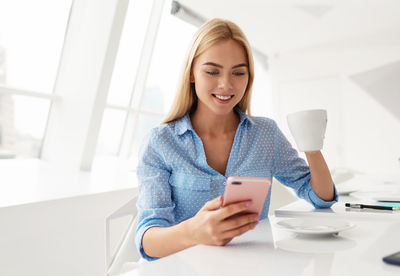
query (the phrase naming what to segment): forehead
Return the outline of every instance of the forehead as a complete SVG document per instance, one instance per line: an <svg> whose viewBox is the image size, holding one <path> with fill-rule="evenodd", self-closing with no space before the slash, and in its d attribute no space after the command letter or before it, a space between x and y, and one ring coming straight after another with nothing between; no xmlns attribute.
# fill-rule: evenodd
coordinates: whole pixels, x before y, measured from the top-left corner
<svg viewBox="0 0 400 276"><path fill-rule="evenodd" d="M195 61L195 63L214 62L223 65L234 65L242 63L247 63L247 56L246 52L241 44L234 40L225 40L216 43L202 53Z"/></svg>

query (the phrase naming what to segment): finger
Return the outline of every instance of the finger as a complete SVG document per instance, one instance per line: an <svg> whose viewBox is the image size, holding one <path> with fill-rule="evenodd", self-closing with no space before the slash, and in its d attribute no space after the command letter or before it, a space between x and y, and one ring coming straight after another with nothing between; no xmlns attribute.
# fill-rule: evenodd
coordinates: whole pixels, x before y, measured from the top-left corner
<svg viewBox="0 0 400 276"><path fill-rule="evenodd" d="M207 202L204 205L201 209L210 211L212 210L216 210L221 207L222 203L222 196L218 196L220 197L214 198L214 199Z"/></svg>
<svg viewBox="0 0 400 276"><path fill-rule="evenodd" d="M242 215L237 217L228 219L222 222L221 225L221 229L224 229L221 231L227 231L239 228L247 224L258 222L259 218L260 217L256 214L252 213L250 214Z"/></svg>
<svg viewBox="0 0 400 276"><path fill-rule="evenodd" d="M233 238L227 238L229 239L224 239L219 243L217 244L220 246L224 246L229 243L232 239Z"/></svg>
<svg viewBox="0 0 400 276"><path fill-rule="evenodd" d="M227 239L224 240L224 245L228 244L233 238L229 238Z"/></svg>
<svg viewBox="0 0 400 276"><path fill-rule="evenodd" d="M252 205L251 201L241 201L243 202L234 203L226 206L220 209L218 215L220 220L222 220L239 213L242 212L244 212L249 209L247 208Z"/></svg>
<svg viewBox="0 0 400 276"><path fill-rule="evenodd" d="M258 223L259 222L254 222L247 224L235 229L226 231L221 234L221 238L224 239L233 239L233 238L241 235L246 232L255 228Z"/></svg>

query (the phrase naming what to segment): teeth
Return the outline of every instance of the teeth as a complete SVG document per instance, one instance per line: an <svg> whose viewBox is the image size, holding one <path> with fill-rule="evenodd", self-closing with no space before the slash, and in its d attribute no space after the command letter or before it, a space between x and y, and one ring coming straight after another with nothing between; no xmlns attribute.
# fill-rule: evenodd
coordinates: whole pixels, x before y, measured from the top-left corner
<svg viewBox="0 0 400 276"><path fill-rule="evenodd" d="M231 98L233 96L227 96L215 95L218 99L225 100L227 100Z"/></svg>

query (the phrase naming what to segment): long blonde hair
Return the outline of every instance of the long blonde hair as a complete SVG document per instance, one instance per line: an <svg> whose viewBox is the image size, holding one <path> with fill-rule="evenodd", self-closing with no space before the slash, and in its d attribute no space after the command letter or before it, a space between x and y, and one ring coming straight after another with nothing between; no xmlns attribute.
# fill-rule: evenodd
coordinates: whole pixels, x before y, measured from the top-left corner
<svg viewBox="0 0 400 276"><path fill-rule="evenodd" d="M227 20L217 18L208 21L200 27L194 36L186 56L182 72L181 77L178 83L178 90L171 108L168 114L163 121L162 124L171 122L184 116L189 111L193 111L197 105L197 97L194 89L194 85L190 83L190 76L194 59L215 44L221 41L230 39L235 41L242 45L247 55L249 77L247 87L243 97L237 106L244 112L250 115L250 106L251 92L254 76L254 69L253 58L251 48L242 30L234 23Z"/></svg>

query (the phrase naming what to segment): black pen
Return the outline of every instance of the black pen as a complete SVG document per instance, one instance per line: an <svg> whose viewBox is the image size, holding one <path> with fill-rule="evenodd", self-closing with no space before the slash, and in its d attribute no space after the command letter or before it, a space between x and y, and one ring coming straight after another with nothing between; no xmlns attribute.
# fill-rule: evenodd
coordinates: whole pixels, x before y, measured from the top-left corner
<svg viewBox="0 0 400 276"><path fill-rule="evenodd" d="M371 209L388 210L393 211L400 210L400 207L381 206L377 205L371 205L361 204L345 203L345 207L355 208L362 209L366 208Z"/></svg>

